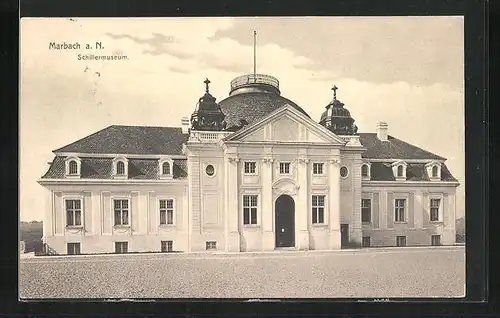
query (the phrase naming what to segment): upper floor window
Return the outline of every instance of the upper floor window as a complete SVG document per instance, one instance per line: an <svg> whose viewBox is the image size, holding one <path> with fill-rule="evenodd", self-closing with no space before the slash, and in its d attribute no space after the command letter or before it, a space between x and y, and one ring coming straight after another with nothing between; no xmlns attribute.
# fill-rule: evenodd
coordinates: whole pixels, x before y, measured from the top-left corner
<svg viewBox="0 0 500 318"><path fill-rule="evenodd" d="M442 200L435 198L431 199L430 200L430 221L435 221L433 222L439 221L439 219L440 201Z"/></svg>
<svg viewBox="0 0 500 318"><path fill-rule="evenodd" d="M160 211L160 224L165 225L172 225L174 221L173 222L174 216L174 204L173 199L162 199L159 201Z"/></svg>
<svg viewBox="0 0 500 318"><path fill-rule="evenodd" d="M362 199L361 203L362 213L362 222L365 223L370 223L371 221L371 199Z"/></svg>
<svg viewBox="0 0 500 318"><path fill-rule="evenodd" d="M79 158L75 157L67 157L65 161L66 170L65 171L66 176L72 178L76 177L76 178L80 177L80 173L81 161Z"/></svg>
<svg viewBox="0 0 500 318"><path fill-rule="evenodd" d="M78 165L76 161L75 160L71 160L69 163L69 174L75 175L73 174L78 174Z"/></svg>
<svg viewBox="0 0 500 318"><path fill-rule="evenodd" d="M243 198L243 225L257 224L257 195L244 195Z"/></svg>
<svg viewBox="0 0 500 318"><path fill-rule="evenodd" d="M128 217L129 213L129 209L128 200L118 199L120 200L114 200L114 224L117 225L128 225L129 223L129 219Z"/></svg>
<svg viewBox="0 0 500 318"><path fill-rule="evenodd" d="M163 162L162 169L162 174L165 175L170 175L171 173L171 166L169 162L165 162L164 164Z"/></svg>
<svg viewBox="0 0 500 318"><path fill-rule="evenodd" d="M322 175L323 173L323 163L313 163L313 174L316 175Z"/></svg>
<svg viewBox="0 0 500 318"><path fill-rule="evenodd" d="M280 174L290 174L290 163L288 162L281 162L279 166L280 170Z"/></svg>
<svg viewBox="0 0 500 318"><path fill-rule="evenodd" d="M323 195L313 195L312 198L312 223L315 224L324 224L324 218L325 200L325 196Z"/></svg>
<svg viewBox="0 0 500 318"><path fill-rule="evenodd" d="M244 165L244 173L247 174L255 174L256 172L256 162L245 162Z"/></svg>
<svg viewBox="0 0 500 318"><path fill-rule="evenodd" d="M395 202L395 222L405 222L405 207L406 199L396 199Z"/></svg>
<svg viewBox="0 0 500 318"><path fill-rule="evenodd" d="M66 225L69 226L81 226L82 224L82 217L81 200L79 199L73 199L71 200L66 200Z"/></svg>
<svg viewBox="0 0 500 318"><path fill-rule="evenodd" d="M113 173L115 178L126 178L128 174L128 161L126 158L122 157L118 157L113 160Z"/></svg>
<svg viewBox="0 0 500 318"><path fill-rule="evenodd" d="M361 171L362 177L367 177L369 176L368 171L368 165L364 164L363 164L361 168Z"/></svg>
<svg viewBox="0 0 500 318"><path fill-rule="evenodd" d="M437 176L438 178L438 166L433 166L432 169L432 177L436 178Z"/></svg>
<svg viewBox="0 0 500 318"><path fill-rule="evenodd" d="M397 176L399 177L403 177L404 169L405 168L401 165L400 164L397 168Z"/></svg>
<svg viewBox="0 0 500 318"><path fill-rule="evenodd" d="M125 165L123 161L118 161L120 162L117 162L116 170L116 174L119 175L124 175L125 173Z"/></svg>

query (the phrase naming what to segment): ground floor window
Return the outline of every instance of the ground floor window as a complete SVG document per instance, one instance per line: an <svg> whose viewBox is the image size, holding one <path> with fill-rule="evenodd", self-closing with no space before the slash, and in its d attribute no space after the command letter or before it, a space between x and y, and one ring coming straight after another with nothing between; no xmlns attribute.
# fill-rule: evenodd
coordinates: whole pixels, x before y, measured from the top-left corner
<svg viewBox="0 0 500 318"><path fill-rule="evenodd" d="M82 210L81 209L81 200L77 199L78 200L66 200L66 225L69 226L80 226L82 225L81 214Z"/></svg>
<svg viewBox="0 0 500 318"><path fill-rule="evenodd" d="M370 223L371 221L371 199L362 199L361 205L362 213L362 222L365 223Z"/></svg>
<svg viewBox="0 0 500 318"><path fill-rule="evenodd" d="M76 255L81 253L80 250L80 243L67 243L67 254L70 255Z"/></svg>
<svg viewBox="0 0 500 318"><path fill-rule="evenodd" d="M431 245L433 246L437 246L441 245L441 236L439 235L432 235L431 238Z"/></svg>
<svg viewBox="0 0 500 318"><path fill-rule="evenodd" d="M324 195L313 195L312 198L312 223L315 224L323 224L324 222L325 197Z"/></svg>
<svg viewBox="0 0 500 318"><path fill-rule="evenodd" d="M405 222L405 206L406 200L404 199L396 199L395 202L395 222Z"/></svg>
<svg viewBox="0 0 500 318"><path fill-rule="evenodd" d="M403 247L401 246L406 246L406 236L397 236L396 239L396 246Z"/></svg>
<svg viewBox="0 0 500 318"><path fill-rule="evenodd" d="M368 236L364 236L366 237L362 237L362 246L365 247L370 247L371 245L371 238Z"/></svg>
<svg viewBox="0 0 500 318"><path fill-rule="evenodd" d="M243 223L246 225L253 224L257 224L257 195L244 195L243 198Z"/></svg>
<svg viewBox="0 0 500 318"><path fill-rule="evenodd" d="M128 251L128 242L115 242L115 253L127 253Z"/></svg>
<svg viewBox="0 0 500 318"><path fill-rule="evenodd" d="M164 252L172 252L173 250L173 241L161 241L161 251Z"/></svg>
<svg viewBox="0 0 500 318"><path fill-rule="evenodd" d="M217 246L216 248L216 241L207 241L206 244L206 250L216 250Z"/></svg>

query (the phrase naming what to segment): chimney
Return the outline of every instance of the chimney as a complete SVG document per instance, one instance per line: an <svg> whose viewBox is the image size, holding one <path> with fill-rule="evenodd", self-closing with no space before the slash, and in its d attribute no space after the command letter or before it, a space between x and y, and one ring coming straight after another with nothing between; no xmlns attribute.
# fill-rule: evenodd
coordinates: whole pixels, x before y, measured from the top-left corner
<svg viewBox="0 0 500 318"><path fill-rule="evenodd" d="M388 139L388 132L387 134L388 128L388 124L384 122L379 122L377 125L377 136L379 140L383 141L387 141Z"/></svg>
<svg viewBox="0 0 500 318"><path fill-rule="evenodd" d="M181 120L181 124L182 132L183 134L187 134L189 133L190 123L188 117L183 117Z"/></svg>

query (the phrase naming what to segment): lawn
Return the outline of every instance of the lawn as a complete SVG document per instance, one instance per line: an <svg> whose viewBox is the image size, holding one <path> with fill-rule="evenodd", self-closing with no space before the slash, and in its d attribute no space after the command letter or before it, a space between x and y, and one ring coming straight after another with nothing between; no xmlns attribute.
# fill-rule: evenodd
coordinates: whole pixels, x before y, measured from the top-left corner
<svg viewBox="0 0 500 318"><path fill-rule="evenodd" d="M390 297L455 297L464 295L465 277L465 251L463 247L442 247L438 248L398 248L351 250L323 252L298 252L226 255L165 254L46 257L38 257L20 261L20 298L218 298L312 298L367 297L383 298Z"/></svg>

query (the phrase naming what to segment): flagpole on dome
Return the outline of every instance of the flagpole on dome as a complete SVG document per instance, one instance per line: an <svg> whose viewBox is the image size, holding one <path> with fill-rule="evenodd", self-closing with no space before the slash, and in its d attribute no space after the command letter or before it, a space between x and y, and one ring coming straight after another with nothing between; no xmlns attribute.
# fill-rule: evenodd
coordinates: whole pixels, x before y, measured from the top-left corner
<svg viewBox="0 0 500 318"><path fill-rule="evenodd" d="M254 29L254 66L253 64L254 68L253 71L254 79L254 83L256 80L256 32Z"/></svg>

